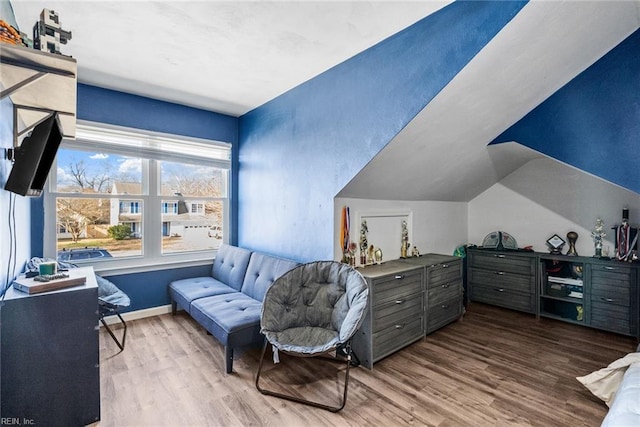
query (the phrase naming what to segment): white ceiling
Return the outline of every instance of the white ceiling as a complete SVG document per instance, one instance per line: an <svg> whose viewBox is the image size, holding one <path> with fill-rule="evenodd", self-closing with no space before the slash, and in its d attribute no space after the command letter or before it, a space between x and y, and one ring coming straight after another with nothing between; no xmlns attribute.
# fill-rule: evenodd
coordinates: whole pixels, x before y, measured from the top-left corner
<svg viewBox="0 0 640 427"><path fill-rule="evenodd" d="M73 38L61 51L77 58L80 82L238 116L257 107L445 6L450 1L325 1L321 2L245 1L168 1L144 2L12 0L16 18L23 31L29 32L44 6L59 13L63 28L73 32ZM434 200L467 201L539 155L515 143L486 147L495 137L640 27L640 1L532 1L466 66L440 94L345 187L338 196L387 200Z"/></svg>
<svg viewBox="0 0 640 427"><path fill-rule="evenodd" d="M72 39L61 48L62 53L77 58L79 82L238 116L255 108L351 57L441 8L451 1L123 1L105 1L11 0L19 28L28 35L44 7L58 12L63 29L72 31Z"/></svg>

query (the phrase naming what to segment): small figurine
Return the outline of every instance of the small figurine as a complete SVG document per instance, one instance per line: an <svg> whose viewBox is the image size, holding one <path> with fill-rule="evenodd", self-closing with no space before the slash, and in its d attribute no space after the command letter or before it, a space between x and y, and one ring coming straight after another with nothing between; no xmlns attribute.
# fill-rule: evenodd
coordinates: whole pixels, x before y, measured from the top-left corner
<svg viewBox="0 0 640 427"><path fill-rule="evenodd" d="M414 257L419 257L420 255L418 248L414 245L412 249L411 254Z"/></svg>
<svg viewBox="0 0 640 427"><path fill-rule="evenodd" d="M368 228L366 220L363 220L361 224L360 235L360 265L367 265L367 253L368 243L367 238Z"/></svg>
<svg viewBox="0 0 640 427"><path fill-rule="evenodd" d="M40 20L35 23L33 30L33 43L34 49L45 51L56 54L61 54L60 49L60 44L66 44L72 37L72 32L61 29L61 26L58 14L55 11L44 8L40 15Z"/></svg>
<svg viewBox="0 0 640 427"><path fill-rule="evenodd" d="M408 241L408 235L407 222L403 219L401 225L402 226L401 245L401 258L406 258L407 256L407 251L410 246L409 242Z"/></svg>
<svg viewBox="0 0 640 427"><path fill-rule="evenodd" d="M594 229L591 234L594 241L595 247L595 257L601 258L602 256L603 237L605 237L607 233L604 233L604 222L601 218L597 218L595 222Z"/></svg>

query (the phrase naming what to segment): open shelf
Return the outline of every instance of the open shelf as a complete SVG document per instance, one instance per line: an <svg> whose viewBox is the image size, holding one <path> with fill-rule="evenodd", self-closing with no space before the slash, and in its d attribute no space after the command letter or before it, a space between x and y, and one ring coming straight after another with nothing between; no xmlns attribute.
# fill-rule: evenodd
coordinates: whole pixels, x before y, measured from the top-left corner
<svg viewBox="0 0 640 427"><path fill-rule="evenodd" d="M67 56L45 52L22 46L17 46L3 43L0 49L0 99L10 98L14 108L14 146L18 146L22 138L36 125L45 119L53 112L57 112L62 129L63 137L75 137L76 115L77 63L75 59Z"/></svg>
<svg viewBox="0 0 640 427"><path fill-rule="evenodd" d="M584 263L571 260L544 259L542 262L542 279L540 282L540 315L546 317L559 319L579 323L584 323L584 304L585 298L583 276Z"/></svg>

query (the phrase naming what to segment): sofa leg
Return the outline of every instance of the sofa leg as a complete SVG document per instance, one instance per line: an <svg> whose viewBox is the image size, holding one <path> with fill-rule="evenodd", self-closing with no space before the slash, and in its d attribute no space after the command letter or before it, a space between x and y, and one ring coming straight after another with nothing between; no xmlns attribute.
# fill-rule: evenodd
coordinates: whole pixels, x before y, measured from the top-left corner
<svg viewBox="0 0 640 427"><path fill-rule="evenodd" d="M233 363L233 350L230 346L226 346L225 349L225 358L226 370L227 374L228 374L232 373Z"/></svg>
<svg viewBox="0 0 640 427"><path fill-rule="evenodd" d="M176 301L171 301L171 311L172 315L176 315L177 311L177 305Z"/></svg>

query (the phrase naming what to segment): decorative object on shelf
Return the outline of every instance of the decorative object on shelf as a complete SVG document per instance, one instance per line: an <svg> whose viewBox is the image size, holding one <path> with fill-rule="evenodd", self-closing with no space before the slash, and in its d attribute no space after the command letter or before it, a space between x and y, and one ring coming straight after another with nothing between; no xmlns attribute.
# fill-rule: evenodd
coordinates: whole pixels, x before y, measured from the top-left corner
<svg viewBox="0 0 640 427"><path fill-rule="evenodd" d="M343 255L342 262L347 264L351 264L350 243L350 234L349 236L350 222L349 209L347 206L343 206L341 213L340 239L339 242Z"/></svg>
<svg viewBox="0 0 640 427"><path fill-rule="evenodd" d="M381 263L383 259L383 256L381 248L377 248L374 252L374 258L376 263Z"/></svg>
<svg viewBox="0 0 640 427"><path fill-rule="evenodd" d="M607 235L604 232L604 222L601 218L597 218L595 222L594 229L591 234L594 241L595 249L595 257L602 257L603 238Z"/></svg>
<svg viewBox="0 0 640 427"><path fill-rule="evenodd" d="M555 234L548 239L547 239L546 243L550 250L551 255L552 254L558 254L558 255L562 253L562 249L565 243L566 243L564 239L562 239L559 235Z"/></svg>
<svg viewBox="0 0 640 427"><path fill-rule="evenodd" d="M373 263L375 259L375 254L374 256L375 249L373 244L371 244L368 249L368 262Z"/></svg>
<svg viewBox="0 0 640 427"><path fill-rule="evenodd" d="M367 238L368 228L366 220L362 220L360 231L360 265L367 265L367 255L368 243Z"/></svg>
<svg viewBox="0 0 640 427"><path fill-rule="evenodd" d="M573 278L576 279L581 279L583 275L583 268L582 264L572 263L571 266L571 273Z"/></svg>
<svg viewBox="0 0 640 427"><path fill-rule="evenodd" d="M616 245L616 259L620 261L637 261L637 251L638 229L631 227L628 220L629 218L629 209L624 207L622 215L622 224L618 226L612 227L615 231Z"/></svg>
<svg viewBox="0 0 640 427"><path fill-rule="evenodd" d="M578 256L578 254L575 248L575 244L578 238L578 233L574 232L575 231L571 231L567 233L567 239L569 243L569 248L566 254L566 255L571 256Z"/></svg>
<svg viewBox="0 0 640 427"><path fill-rule="evenodd" d="M409 241L408 240L408 233L407 224L406 220L402 220L401 225L402 232L401 237L401 258L406 258L407 256L407 250L409 249L410 245Z"/></svg>
<svg viewBox="0 0 640 427"><path fill-rule="evenodd" d="M33 30L33 39L34 49L49 52L55 54L61 54L60 49L60 44L66 44L72 37L72 33L62 29L58 14L55 11L44 8L40 15L40 20L35 23Z"/></svg>
<svg viewBox="0 0 640 427"><path fill-rule="evenodd" d="M414 245L411 252L411 256L414 257L419 257L420 255L420 253L417 247L417 246Z"/></svg>
<svg viewBox="0 0 640 427"><path fill-rule="evenodd" d="M357 247L356 243L350 241L349 246L348 255L349 265L354 266L355 268L356 262L356 258L355 254L356 254Z"/></svg>
<svg viewBox="0 0 640 427"><path fill-rule="evenodd" d="M510 249L514 250L518 248L515 238L510 235L510 234L503 231L497 231L487 234L483 240L482 246L485 248L489 248L501 250L506 250Z"/></svg>

